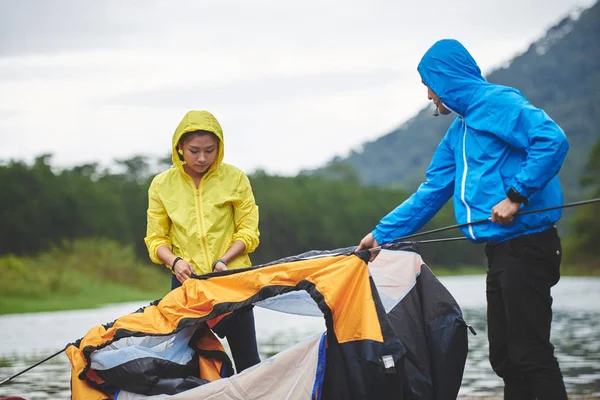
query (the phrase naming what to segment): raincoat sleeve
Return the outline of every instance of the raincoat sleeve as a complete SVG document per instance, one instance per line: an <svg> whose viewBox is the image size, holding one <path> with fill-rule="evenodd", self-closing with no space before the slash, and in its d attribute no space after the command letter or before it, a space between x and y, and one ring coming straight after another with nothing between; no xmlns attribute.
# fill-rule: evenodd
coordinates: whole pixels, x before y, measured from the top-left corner
<svg viewBox="0 0 600 400"><path fill-rule="evenodd" d="M495 105L495 112L489 114L489 123L492 133L504 141L526 153L526 158L520 170L508 184L523 196L528 197L545 187L550 180L558 173L566 156L569 146L565 133L544 111L535 107L520 96L505 96L499 100L500 104Z"/></svg>
<svg viewBox="0 0 600 400"><path fill-rule="evenodd" d="M156 253L158 248L163 245L171 248L171 241L169 234L171 222L166 210L159 196L158 189L158 185L154 179L149 187L149 203L147 213L147 229L146 236L144 240L148 250L151 261L158 264L163 264L163 261L159 259Z"/></svg>
<svg viewBox="0 0 600 400"><path fill-rule="evenodd" d="M246 175L242 173L238 185L238 194L233 203L234 214L235 232L233 237L233 241L238 240L242 241L246 245L245 253L251 253L259 246L259 231L258 227L259 219L258 207L255 202L255 200L249 180Z"/></svg>
<svg viewBox="0 0 600 400"><path fill-rule="evenodd" d="M452 128L452 126L438 146L426 173L426 181L422 183L414 194L382 219L372 233L379 244L384 244L392 241L397 238L412 234L426 224L452 196L454 189L454 181L456 168L453 151L450 146L448 137Z"/></svg>

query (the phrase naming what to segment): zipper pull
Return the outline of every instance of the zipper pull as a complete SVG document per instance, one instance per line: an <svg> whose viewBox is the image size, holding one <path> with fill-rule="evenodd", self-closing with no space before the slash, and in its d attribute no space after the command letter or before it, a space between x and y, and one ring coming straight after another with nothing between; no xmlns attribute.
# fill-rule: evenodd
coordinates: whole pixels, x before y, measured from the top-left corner
<svg viewBox="0 0 600 400"><path fill-rule="evenodd" d="M477 335L477 333L473 327L469 324L468 324L465 322L466 325L472 334L475 336Z"/></svg>

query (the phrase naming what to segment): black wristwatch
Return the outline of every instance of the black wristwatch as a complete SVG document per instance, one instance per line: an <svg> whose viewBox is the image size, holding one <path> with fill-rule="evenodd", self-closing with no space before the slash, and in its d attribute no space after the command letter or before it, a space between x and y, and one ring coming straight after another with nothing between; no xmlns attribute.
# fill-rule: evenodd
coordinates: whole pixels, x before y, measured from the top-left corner
<svg viewBox="0 0 600 400"><path fill-rule="evenodd" d="M221 259L217 259L217 260L213 262L212 266L212 270L214 271L216 264L220 262L221 263L226 264L224 265L228 266L228 264L225 260Z"/></svg>
<svg viewBox="0 0 600 400"><path fill-rule="evenodd" d="M507 194L507 198L516 203L523 203L526 207L528 204L528 199L524 196L522 195L512 187L508 190Z"/></svg>

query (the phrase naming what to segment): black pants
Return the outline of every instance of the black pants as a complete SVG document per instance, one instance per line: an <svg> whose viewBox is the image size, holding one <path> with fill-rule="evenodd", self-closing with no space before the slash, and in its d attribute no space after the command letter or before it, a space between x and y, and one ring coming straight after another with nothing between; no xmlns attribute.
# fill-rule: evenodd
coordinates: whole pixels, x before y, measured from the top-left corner
<svg viewBox="0 0 600 400"><path fill-rule="evenodd" d="M237 373L252 366L261 362L258 352L256 337L254 316L252 307L245 307L224 318L214 327L213 331L218 334L221 338L225 337L229 345L234 361ZM171 290L181 286L174 273L172 276Z"/></svg>
<svg viewBox="0 0 600 400"><path fill-rule="evenodd" d="M487 285L487 306L489 355L492 368L505 382L504 398L512 400L549 399L567 399L563 378L550 339L552 312L551 287L557 283L560 277L560 266L562 255L561 242L555 227L541 232L518 237L501 243L487 244L485 249L488 260Z"/></svg>

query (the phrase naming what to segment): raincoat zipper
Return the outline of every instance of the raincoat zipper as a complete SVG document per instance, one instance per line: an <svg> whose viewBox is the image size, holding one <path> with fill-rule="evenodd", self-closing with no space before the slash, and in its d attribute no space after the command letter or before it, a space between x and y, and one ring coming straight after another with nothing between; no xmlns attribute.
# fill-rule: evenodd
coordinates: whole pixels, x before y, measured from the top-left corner
<svg viewBox="0 0 600 400"><path fill-rule="evenodd" d="M208 247L207 238L205 232L204 220L203 216L204 214L201 189L203 182L206 178L204 176L200 181L200 185L196 189L197 196L196 197L196 206L198 225L200 234L200 238L204 252L204 256L206 264L210 270L211 262L208 258Z"/></svg>
<svg viewBox="0 0 600 400"><path fill-rule="evenodd" d="M461 200L464 205L466 209L467 219L467 224L472 222L471 212L470 208L467 203L465 198L467 171L468 173L468 167L466 153L466 145L467 125L464 117L447 106L442 102L442 105L449 110L457 114L461 119L462 123L464 127L463 134L462 148L463 164L463 173L461 181ZM476 240L473 229L472 225L468 225L469 233L472 239Z"/></svg>
<svg viewBox="0 0 600 400"><path fill-rule="evenodd" d="M204 223L203 216L203 212L202 197L201 190L203 182L206 177L203 177L200 181L200 183L197 188L192 178L183 171L181 171L192 187L195 192L195 202L197 219L198 229L203 250L203 254L206 265L210 267L211 262L208 258L208 245L206 236Z"/></svg>

